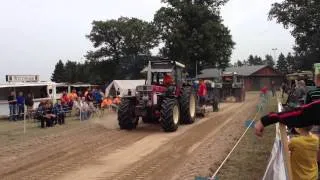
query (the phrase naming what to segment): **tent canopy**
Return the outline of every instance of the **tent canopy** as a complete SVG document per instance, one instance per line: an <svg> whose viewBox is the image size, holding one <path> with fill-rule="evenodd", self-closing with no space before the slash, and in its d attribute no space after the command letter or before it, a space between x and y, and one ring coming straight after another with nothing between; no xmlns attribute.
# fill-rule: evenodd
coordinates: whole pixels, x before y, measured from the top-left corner
<svg viewBox="0 0 320 180"><path fill-rule="evenodd" d="M140 85L144 85L145 84L145 80L113 80L112 83L109 84L105 91L105 96L116 96L116 92L119 88L120 93L120 97L122 97L128 94L128 90L130 89L133 95L134 94L135 94L136 87Z"/></svg>

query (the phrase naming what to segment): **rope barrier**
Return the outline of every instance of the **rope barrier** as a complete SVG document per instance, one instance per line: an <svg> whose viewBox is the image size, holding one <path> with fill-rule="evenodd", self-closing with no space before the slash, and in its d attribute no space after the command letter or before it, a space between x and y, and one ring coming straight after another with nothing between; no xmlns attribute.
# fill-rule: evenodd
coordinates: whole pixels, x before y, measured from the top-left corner
<svg viewBox="0 0 320 180"><path fill-rule="evenodd" d="M220 170L229 158L230 156L236 148L246 133L251 127L252 125L255 121L258 115L262 108L262 103L268 102L268 97L263 97L261 100L258 111L255 113L254 117L249 125L244 132L240 137L234 146L223 161L215 172L211 177L211 178L208 179L211 180L215 180L216 176ZM264 101L262 100L266 100L267 101Z"/></svg>

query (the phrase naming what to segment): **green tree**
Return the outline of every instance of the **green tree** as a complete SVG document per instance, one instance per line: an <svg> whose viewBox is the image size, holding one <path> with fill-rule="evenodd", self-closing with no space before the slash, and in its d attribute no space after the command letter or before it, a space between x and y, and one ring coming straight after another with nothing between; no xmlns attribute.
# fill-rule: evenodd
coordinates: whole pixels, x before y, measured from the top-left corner
<svg viewBox="0 0 320 180"><path fill-rule="evenodd" d="M66 81L65 75L64 62L63 64L62 60L59 60L57 64L56 63L55 68L51 77L51 80L55 82L66 82L65 79Z"/></svg>
<svg viewBox="0 0 320 180"><path fill-rule="evenodd" d="M78 81L77 76L78 75L77 70L77 63L72 61L68 60L65 65L64 67L65 75L65 82L74 83Z"/></svg>
<svg viewBox="0 0 320 180"><path fill-rule="evenodd" d="M236 66L240 67L245 65L244 64L244 63L239 60L236 62Z"/></svg>
<svg viewBox="0 0 320 180"><path fill-rule="evenodd" d="M267 54L265 57L265 60L263 60L263 64L273 67L274 67L275 63L272 56Z"/></svg>
<svg viewBox="0 0 320 180"><path fill-rule="evenodd" d="M97 50L93 51L89 51L86 56L88 60L114 60L119 61L121 57L126 57L139 54L140 53L144 54L148 54L150 50L154 47L158 45L158 34L153 24L136 18L130 18L122 17L116 20L98 21L93 21L92 25L93 25L92 29L90 33L87 37L93 44L93 45Z"/></svg>
<svg viewBox="0 0 320 180"><path fill-rule="evenodd" d="M320 0L305 0L301 1L293 0L284 0L280 3L274 3L269 13L269 19L276 19L278 23L282 23L285 28L290 28L292 36L295 38L296 45L294 49L298 57L297 59L297 63L301 64L301 68L306 69L312 68L313 63L320 62L320 20L319 22L320 16Z"/></svg>
<svg viewBox="0 0 320 180"><path fill-rule="evenodd" d="M276 66L277 70L285 74L289 73L288 72L288 63L284 55L281 53L278 58L277 64Z"/></svg>
<svg viewBox="0 0 320 180"><path fill-rule="evenodd" d="M164 48L160 49L160 54L171 59L178 60L186 64L190 75L195 75L195 71L196 63L201 70L202 67L213 66L223 68L228 66L234 43L232 40L229 29L222 24L222 19L219 13L219 8L227 2L226 0L187 0L183 1L175 0L163 0L166 6L159 9L154 16L154 21L157 28L160 33L160 37L164 44Z"/></svg>
<svg viewBox="0 0 320 180"><path fill-rule="evenodd" d="M247 61L248 65L252 66L253 65L262 65L263 63L263 62L260 56L254 55L256 56L250 55L249 56Z"/></svg>

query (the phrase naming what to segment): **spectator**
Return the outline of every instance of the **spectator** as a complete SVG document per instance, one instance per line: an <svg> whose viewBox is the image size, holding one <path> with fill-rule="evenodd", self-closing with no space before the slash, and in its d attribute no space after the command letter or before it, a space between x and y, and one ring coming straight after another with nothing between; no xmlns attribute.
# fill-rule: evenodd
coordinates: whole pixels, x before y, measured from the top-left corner
<svg viewBox="0 0 320 180"><path fill-rule="evenodd" d="M11 121L15 121L17 116L16 115L16 106L15 93L13 90L8 97L9 111L10 112L9 116L9 120Z"/></svg>
<svg viewBox="0 0 320 180"><path fill-rule="evenodd" d="M59 124L60 125L65 124L65 111L64 111L60 101L58 100L56 104L53 107L53 114L55 114L58 122Z"/></svg>
<svg viewBox="0 0 320 180"><path fill-rule="evenodd" d="M91 90L90 90L86 93L85 97L85 101L90 102L94 101L93 100L93 95Z"/></svg>
<svg viewBox="0 0 320 180"><path fill-rule="evenodd" d="M22 120L24 115L24 111L25 99L23 95L23 92L19 92L19 95L16 97L18 109L18 119Z"/></svg>
<svg viewBox="0 0 320 180"><path fill-rule="evenodd" d="M106 99L105 97L101 104L101 108L109 108L112 104L113 103L111 98L110 97L106 97Z"/></svg>
<svg viewBox="0 0 320 180"><path fill-rule="evenodd" d="M281 86L282 92L282 99L284 97L284 93L287 93L288 89L287 85L284 81Z"/></svg>
<svg viewBox="0 0 320 180"><path fill-rule="evenodd" d="M116 96L120 96L120 89L118 88L116 92Z"/></svg>
<svg viewBox="0 0 320 180"><path fill-rule="evenodd" d="M57 123L57 118L53 111L53 107L52 102L48 101L45 106L44 118L46 122L46 126L49 127L53 127L53 125Z"/></svg>
<svg viewBox="0 0 320 180"><path fill-rule="evenodd" d="M309 103L317 100L320 99L320 74L317 74L315 77L315 81L316 89L312 90L309 91L306 96L306 103Z"/></svg>
<svg viewBox="0 0 320 180"><path fill-rule="evenodd" d="M276 86L274 81L271 82L271 89L273 98L274 97L276 92Z"/></svg>
<svg viewBox="0 0 320 180"><path fill-rule="evenodd" d="M62 107L63 106L65 107L68 106L68 103L70 99L69 98L67 95L66 91L63 91L62 95L60 100L61 100Z"/></svg>
<svg viewBox="0 0 320 180"><path fill-rule="evenodd" d="M298 132L300 136L294 137L292 138L289 143L289 150L291 151L291 155L290 158L292 170L293 180L297 179L298 180L316 180L318 177L317 155L319 148L319 138L316 136L310 133L312 126L307 126L309 127L299 128L295 128L296 132Z"/></svg>
<svg viewBox="0 0 320 180"><path fill-rule="evenodd" d="M89 91L88 89L85 89L83 96L86 97Z"/></svg>
<svg viewBox="0 0 320 180"><path fill-rule="evenodd" d="M41 128L50 127L52 127L54 122L56 122L56 116L57 115L53 114L53 110L50 102L41 102L38 107L36 113L36 119L40 120L41 124Z"/></svg>
<svg viewBox="0 0 320 180"><path fill-rule="evenodd" d="M306 88L305 83L302 79L301 81L298 81L297 86L294 92L294 95L296 102L297 103L301 105L305 103L306 94L307 92Z"/></svg>
<svg viewBox="0 0 320 180"><path fill-rule="evenodd" d="M46 104L46 102L42 101L42 103L41 101L36 111L35 118L38 120L40 120L41 126L41 128L44 128L45 126L45 119L44 117L46 109L45 110L46 106L45 108Z"/></svg>
<svg viewBox="0 0 320 180"><path fill-rule="evenodd" d="M121 103L120 97L118 95L115 99L114 97L113 104L118 105Z"/></svg>
<svg viewBox="0 0 320 180"><path fill-rule="evenodd" d="M80 118L83 120L87 120L89 116L89 106L87 102L85 101L85 97L83 97L80 102Z"/></svg>
<svg viewBox="0 0 320 180"><path fill-rule="evenodd" d="M28 93L26 99L25 100L25 104L27 107L27 116L30 118L32 110L33 110L34 101L31 93Z"/></svg>
<svg viewBox="0 0 320 180"><path fill-rule="evenodd" d="M75 101L76 100L78 96L76 91L74 88L71 93L70 91L69 95L68 93L68 97L71 101Z"/></svg>
<svg viewBox="0 0 320 180"><path fill-rule="evenodd" d="M199 96L200 103L199 103L201 107L205 105L205 98L207 94L207 88L205 82L204 84L204 80L201 79L199 82L198 96Z"/></svg>
<svg viewBox="0 0 320 180"><path fill-rule="evenodd" d="M96 107L100 107L102 101L103 95L101 94L101 90L95 90L93 93L93 97Z"/></svg>
<svg viewBox="0 0 320 180"><path fill-rule="evenodd" d="M262 96L266 96L268 91L268 89L265 85L260 91Z"/></svg>

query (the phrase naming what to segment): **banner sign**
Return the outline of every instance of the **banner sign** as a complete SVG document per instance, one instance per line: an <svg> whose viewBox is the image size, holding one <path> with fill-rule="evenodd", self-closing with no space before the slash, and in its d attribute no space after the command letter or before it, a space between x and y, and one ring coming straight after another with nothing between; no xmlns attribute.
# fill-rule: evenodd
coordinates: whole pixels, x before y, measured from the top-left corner
<svg viewBox="0 0 320 180"><path fill-rule="evenodd" d="M39 82L39 75L6 75L6 82Z"/></svg>

